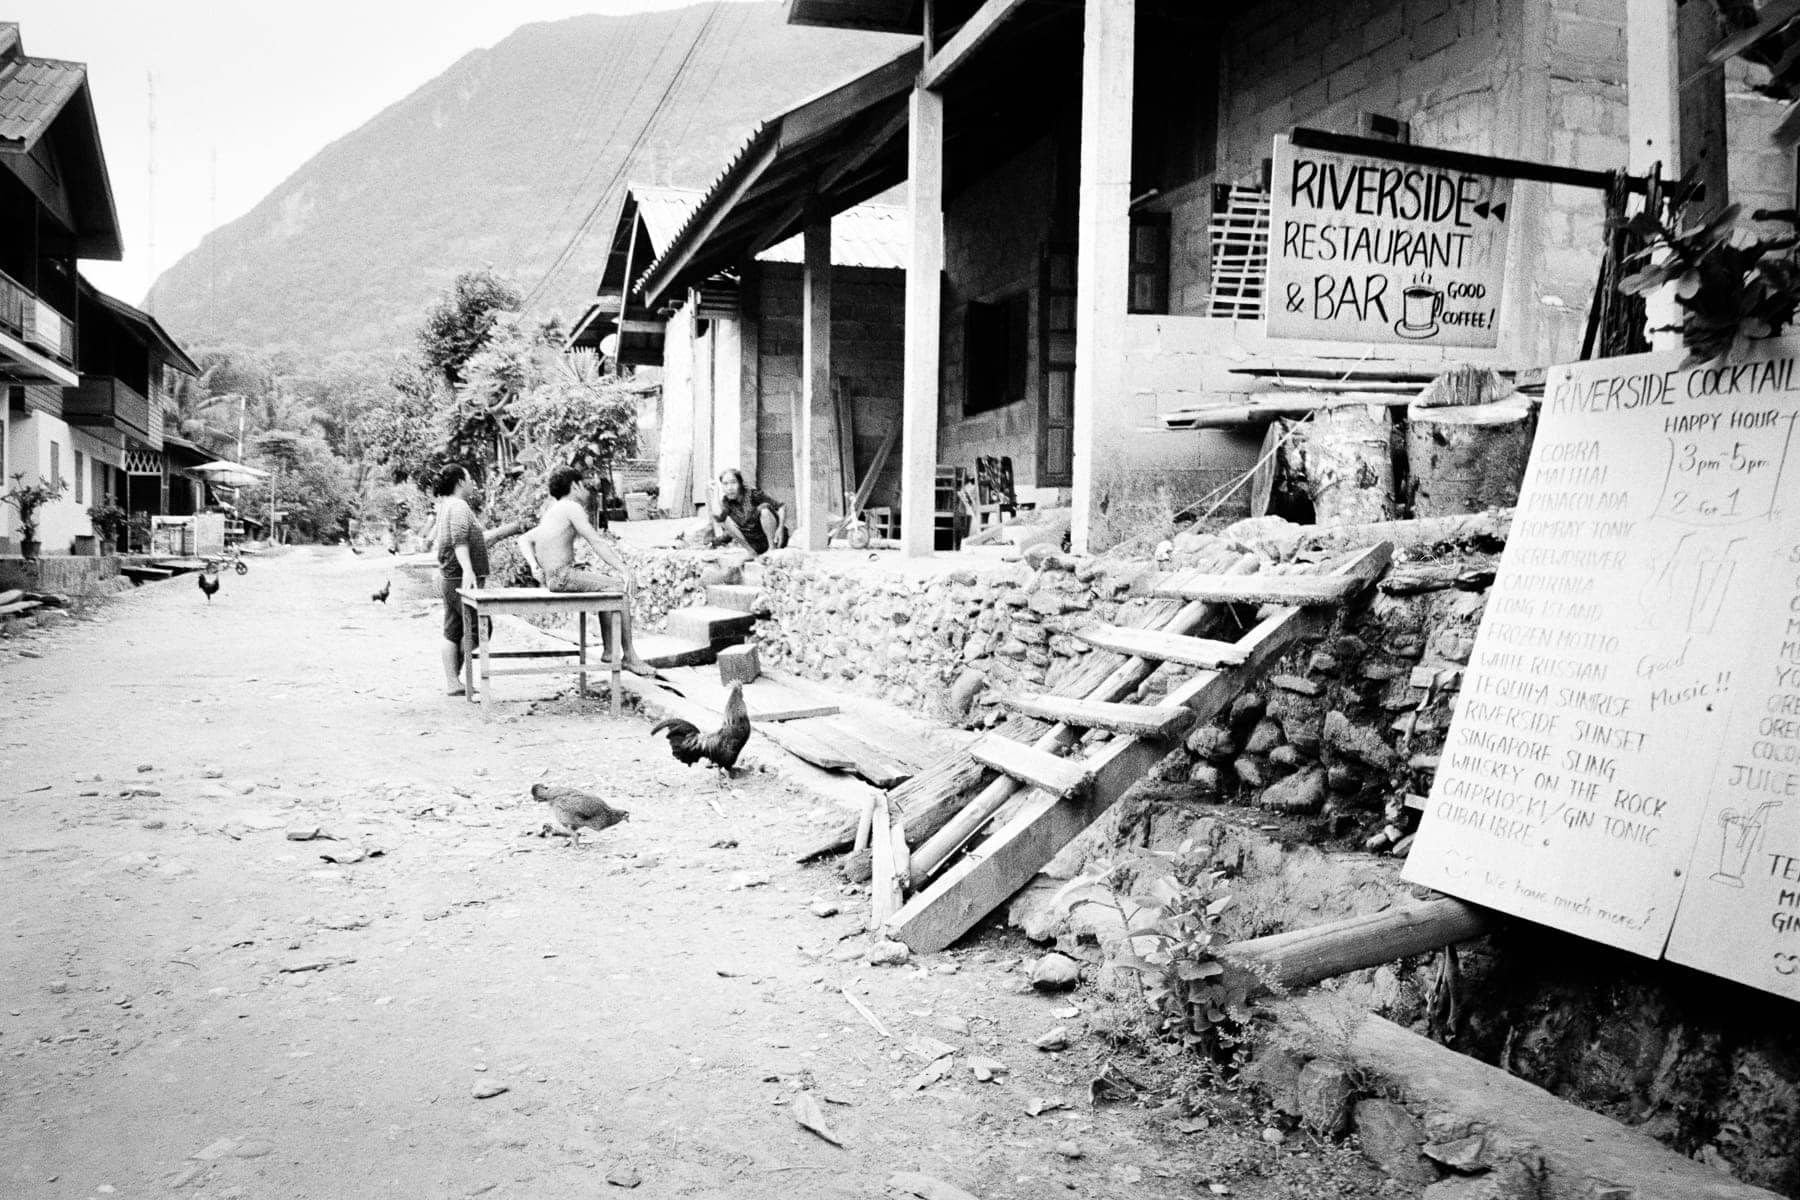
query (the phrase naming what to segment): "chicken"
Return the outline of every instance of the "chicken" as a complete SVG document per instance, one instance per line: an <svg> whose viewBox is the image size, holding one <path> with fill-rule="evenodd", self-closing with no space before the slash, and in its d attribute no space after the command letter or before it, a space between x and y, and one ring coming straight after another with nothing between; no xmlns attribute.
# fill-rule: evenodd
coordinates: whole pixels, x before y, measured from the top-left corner
<svg viewBox="0 0 1800 1200"><path fill-rule="evenodd" d="M704 734L691 722L678 718L665 719L651 728L652 736L666 732L673 757L690 766L705 758L728 777L751 733L751 725L742 693L742 683L734 683L728 693L723 725L716 731Z"/></svg>
<svg viewBox="0 0 1800 1200"><path fill-rule="evenodd" d="M385 582L382 588L372 594L371 600L386 603L391 593L391 580Z"/></svg>
<svg viewBox="0 0 1800 1200"><path fill-rule="evenodd" d="M205 595L210 606L212 598L220 589L220 582L217 575L204 569L199 575L197 581L200 589Z"/></svg>
<svg viewBox="0 0 1800 1200"><path fill-rule="evenodd" d="M598 831L629 819L630 815L627 810L613 807L597 796L571 787L539 783L532 786L531 793L535 801L548 803L556 820L571 833L571 846L579 845L580 832L584 827Z"/></svg>

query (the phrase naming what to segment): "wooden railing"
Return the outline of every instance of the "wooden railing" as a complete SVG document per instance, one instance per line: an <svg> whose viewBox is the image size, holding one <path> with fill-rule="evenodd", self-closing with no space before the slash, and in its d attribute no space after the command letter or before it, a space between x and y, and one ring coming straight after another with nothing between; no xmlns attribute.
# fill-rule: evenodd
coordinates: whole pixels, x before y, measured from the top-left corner
<svg viewBox="0 0 1800 1200"><path fill-rule="evenodd" d="M9 276L0 272L0 327L42 350L66 365L73 366L76 361L76 328L74 322Z"/></svg>
<svg viewBox="0 0 1800 1200"><path fill-rule="evenodd" d="M151 425L151 405L146 397L115 377L84 375L80 387L64 390L63 415L71 424L84 425L112 423L148 440L153 432Z"/></svg>

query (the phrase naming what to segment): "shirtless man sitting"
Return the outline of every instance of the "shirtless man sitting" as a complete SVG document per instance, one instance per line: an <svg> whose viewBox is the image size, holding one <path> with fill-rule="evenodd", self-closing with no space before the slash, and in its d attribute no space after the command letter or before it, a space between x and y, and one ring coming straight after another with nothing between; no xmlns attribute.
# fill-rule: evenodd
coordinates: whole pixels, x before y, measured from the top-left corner
<svg viewBox="0 0 1800 1200"><path fill-rule="evenodd" d="M519 547L533 575L552 592L624 592L628 601L620 626L624 669L638 675L653 676L654 670L637 655L633 644L629 601L636 590L631 570L624 558L599 535L587 516L586 506L593 491L577 468L563 466L552 473L547 483L552 502L536 527L520 536ZM609 575L575 566L574 561L576 535L586 540L600 560L617 572ZM609 622L602 622L602 634L608 660L611 656Z"/></svg>

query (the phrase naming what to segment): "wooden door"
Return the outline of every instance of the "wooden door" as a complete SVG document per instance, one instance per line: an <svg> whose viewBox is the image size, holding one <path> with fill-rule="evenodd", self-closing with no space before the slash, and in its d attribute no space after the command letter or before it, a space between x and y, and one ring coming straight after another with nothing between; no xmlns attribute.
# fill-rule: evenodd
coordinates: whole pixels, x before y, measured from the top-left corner
<svg viewBox="0 0 1800 1200"><path fill-rule="evenodd" d="M1075 359L1076 250L1073 244L1049 244L1043 250L1039 302L1039 357L1040 371L1038 455L1036 481L1038 486L1061 487L1072 486L1073 394Z"/></svg>

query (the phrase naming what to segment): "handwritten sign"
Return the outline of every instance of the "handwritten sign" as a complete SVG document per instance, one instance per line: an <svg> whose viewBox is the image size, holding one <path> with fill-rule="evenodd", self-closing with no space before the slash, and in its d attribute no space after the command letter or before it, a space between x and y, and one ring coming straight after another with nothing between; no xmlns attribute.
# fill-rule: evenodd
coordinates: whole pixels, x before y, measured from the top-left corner
<svg viewBox="0 0 1800 1200"><path fill-rule="evenodd" d="M1442 891L1650 957L1663 954L1776 991L1784 980L1800 990L1800 959L1784 960L1794 975L1779 975L1770 954L1800 952L1800 607L1800 530L1796 528L1796 416L1800 411L1800 340L1768 341L1742 360L1682 370L1678 355L1642 355L1555 368L1547 382L1540 424L1505 555L1487 606L1406 875ZM1745 946L1759 938L1776 940L1753 979Z"/></svg>
<svg viewBox="0 0 1800 1200"><path fill-rule="evenodd" d="M1267 305L1268 336L1378 343L1410 342L1465 347L1496 347L1513 180L1461 171L1297 147L1278 136L1273 159Z"/></svg>

